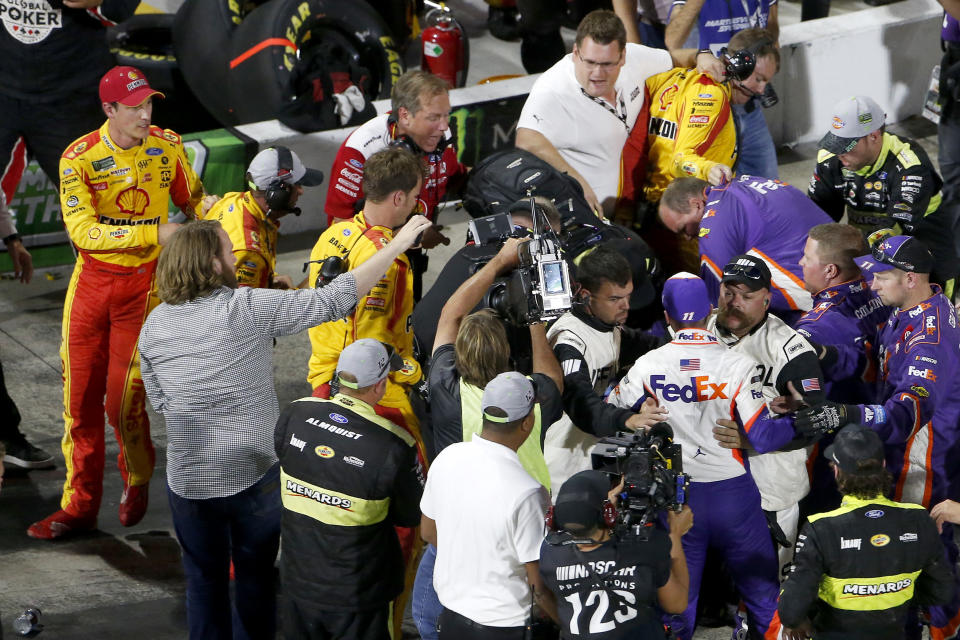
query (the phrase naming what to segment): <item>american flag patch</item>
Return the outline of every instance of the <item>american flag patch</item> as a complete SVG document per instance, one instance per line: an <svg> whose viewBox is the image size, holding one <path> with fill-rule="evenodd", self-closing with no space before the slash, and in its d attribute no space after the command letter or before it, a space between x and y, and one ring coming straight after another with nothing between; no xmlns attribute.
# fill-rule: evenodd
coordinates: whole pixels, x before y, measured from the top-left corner
<svg viewBox="0 0 960 640"><path fill-rule="evenodd" d="M700 359L699 358L695 359L680 359L680 371L687 371L700 370Z"/></svg>
<svg viewBox="0 0 960 640"><path fill-rule="evenodd" d="M802 388L804 392L820 391L820 386L819 379L815 378L810 379L802 379L801 382Z"/></svg>

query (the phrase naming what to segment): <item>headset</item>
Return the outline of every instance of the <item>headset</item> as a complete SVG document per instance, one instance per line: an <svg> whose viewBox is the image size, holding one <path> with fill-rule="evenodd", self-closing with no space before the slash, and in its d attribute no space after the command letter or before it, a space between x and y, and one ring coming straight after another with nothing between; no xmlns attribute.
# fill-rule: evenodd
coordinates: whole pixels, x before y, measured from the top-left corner
<svg viewBox="0 0 960 640"><path fill-rule="evenodd" d="M388 146L406 149L415 155L423 155L442 154L446 148L452 145L453 141L452 136L449 137L445 135L441 138L434 150L429 152L425 151L409 136L405 134L398 134L398 121L396 113L390 113L388 117L388 130L391 136L391 140Z"/></svg>
<svg viewBox="0 0 960 640"><path fill-rule="evenodd" d="M264 198L270 211L287 212L300 215L300 208L290 207L293 196L295 185L283 179L293 171L293 162L291 150L284 146L276 146L277 156L277 171L276 178L267 186Z"/></svg>
<svg viewBox="0 0 960 640"><path fill-rule="evenodd" d="M779 99L771 83L767 83L763 93L755 93L742 85L754 72L757 60L757 53L765 46L773 45L774 41L768 38L762 38L745 49L741 49L731 53L726 48L722 48L719 52L725 63L727 77L740 83L738 88L759 100L762 108L769 108L778 103ZM753 102L747 104L747 111L753 111Z"/></svg>
<svg viewBox="0 0 960 640"><path fill-rule="evenodd" d="M605 499L602 504L600 514L597 523L598 528L612 529L617 522L619 514L617 508L609 499ZM555 533L564 532L565 530L561 529L555 517L555 506L550 506L545 514L544 521L548 530Z"/></svg>

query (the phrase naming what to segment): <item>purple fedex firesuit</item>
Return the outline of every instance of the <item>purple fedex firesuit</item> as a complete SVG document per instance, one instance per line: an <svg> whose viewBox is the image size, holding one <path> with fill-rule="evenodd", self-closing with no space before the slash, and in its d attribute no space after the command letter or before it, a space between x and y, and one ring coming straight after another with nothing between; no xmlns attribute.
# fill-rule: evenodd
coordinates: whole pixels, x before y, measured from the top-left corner
<svg viewBox="0 0 960 640"><path fill-rule="evenodd" d="M960 382L960 331L955 310L938 285L931 285L933 295L916 306L906 309L894 309L878 337L878 398L885 399L883 404L859 404L859 422L874 429L885 442L886 466L895 477L894 500L917 503L929 508L943 500L960 496ZM960 623L960 599L956 593L949 605L929 608L932 637L954 638ZM854 364L856 354L847 349L840 349L840 359L834 368L855 374L863 369L863 356ZM951 524L944 524L942 537L950 566L955 567L958 553Z"/></svg>
<svg viewBox="0 0 960 640"><path fill-rule="evenodd" d="M813 308L802 316L793 326L796 331L814 343L854 349L865 354L868 359L876 353L878 333L889 317L891 309L883 305L862 275L854 279L824 289L813 295ZM819 513L840 507L841 496L837 490L832 469L822 453L834 438L828 434L817 443L810 480L811 488L806 500L806 513ZM824 390L828 399L845 403L873 402L877 400L875 385L858 376L845 379L826 380Z"/></svg>
<svg viewBox="0 0 960 640"><path fill-rule="evenodd" d="M799 262L809 230L815 225L832 222L831 218L816 205L801 191L781 181L744 175L724 186L706 188L705 213L700 223L699 243L701 274L713 303L717 303L723 268L734 255L749 254L764 259L772 274L772 292L771 310L784 317L811 309L811 295L804 289Z"/></svg>
<svg viewBox="0 0 960 640"><path fill-rule="evenodd" d="M690 578L688 606L682 615L665 618L679 639L689 640L694 633L698 595L707 548L713 547L721 552L747 607L751 638L776 637L780 626L775 614L779 586L776 553L761 506L759 492L744 462L743 451L721 448L711 433L717 418L735 418L757 451L775 451L793 439L794 431L790 418L770 418L763 396L763 369L756 361L721 344L712 332L693 328L678 331L673 341L640 357L606 400L611 404L635 410L650 396L671 412L667 421L673 428L675 442L681 444L683 471L692 477L687 500L695 515L693 528L681 538Z"/></svg>
<svg viewBox="0 0 960 640"><path fill-rule="evenodd" d="M813 296L813 308L802 316L793 326L796 331L813 342L824 345L845 345L864 352L868 357L877 350L876 340L880 329L890 316L891 309L883 305L864 278L860 276L855 279L823 289ZM871 402L876 398L873 385L865 382L859 377L840 380L828 380L825 389L827 397L838 402Z"/></svg>

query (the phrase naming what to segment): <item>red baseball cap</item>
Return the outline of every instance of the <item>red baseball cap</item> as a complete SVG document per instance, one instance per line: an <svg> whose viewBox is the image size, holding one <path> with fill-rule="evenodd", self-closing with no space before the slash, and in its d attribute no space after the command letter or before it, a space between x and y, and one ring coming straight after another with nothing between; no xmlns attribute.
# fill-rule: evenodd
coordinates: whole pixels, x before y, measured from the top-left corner
<svg viewBox="0 0 960 640"><path fill-rule="evenodd" d="M152 89L149 85L145 75L140 70L130 66L116 66L111 69L101 78L99 86L99 95L102 102L107 103L117 102L126 106L133 107L139 106L148 98L154 95L165 97L163 93Z"/></svg>

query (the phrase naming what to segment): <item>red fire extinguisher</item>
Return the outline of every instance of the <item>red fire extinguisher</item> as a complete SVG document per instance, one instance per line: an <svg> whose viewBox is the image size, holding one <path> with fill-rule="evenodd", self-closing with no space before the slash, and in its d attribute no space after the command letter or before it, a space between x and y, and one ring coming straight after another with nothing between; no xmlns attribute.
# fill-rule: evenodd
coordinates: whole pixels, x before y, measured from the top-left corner
<svg viewBox="0 0 960 640"><path fill-rule="evenodd" d="M464 30L451 11L444 3L435 3L428 0L426 4L436 7L428 11L424 19L425 28L422 33L423 52L421 68L448 81L453 87L463 87L466 82L468 62L468 41Z"/></svg>

